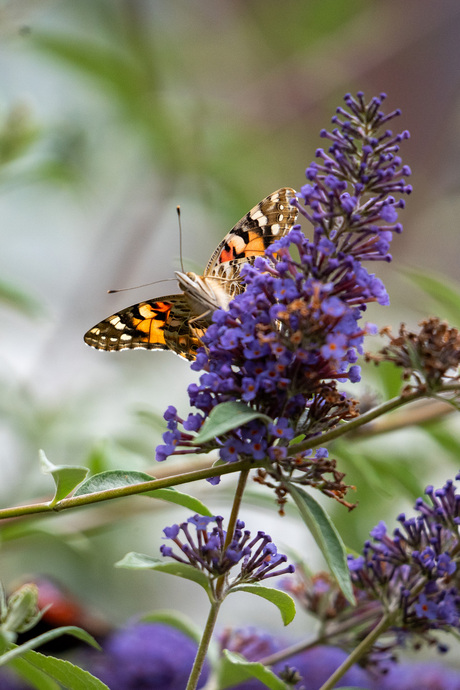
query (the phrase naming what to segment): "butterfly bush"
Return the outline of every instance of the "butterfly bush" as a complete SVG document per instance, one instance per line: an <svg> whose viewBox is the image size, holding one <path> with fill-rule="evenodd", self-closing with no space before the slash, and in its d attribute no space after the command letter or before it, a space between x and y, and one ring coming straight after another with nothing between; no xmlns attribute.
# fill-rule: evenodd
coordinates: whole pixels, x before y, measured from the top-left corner
<svg viewBox="0 0 460 690"><path fill-rule="evenodd" d="M391 536L383 520L370 533L371 539L365 542L362 555L347 557L357 606L350 605L329 575L325 573L311 576L298 567L296 582L285 580L284 587L298 599L306 610L320 620L324 640L337 645L350 652L384 621L380 637L360 659L360 664L385 672L390 670L398 649L410 646L416 651L426 645L435 646L440 653L446 652L447 648L438 633L460 633L460 494L451 480L438 490L429 485L425 491L428 501L418 498L415 504L415 516L398 515L398 525Z"/></svg>
<svg viewBox="0 0 460 690"><path fill-rule="evenodd" d="M198 382L188 386L190 405L197 410L183 419L171 405L165 414L168 429L155 455L160 462L170 455L218 450L220 459L227 463L243 459L268 462L269 470L260 470L258 480L276 488L279 500L283 501L282 477L314 486L340 500L347 488L325 449L297 450L293 442L313 440L342 421L357 416L356 402L337 389L340 382L360 380L360 368L356 363L363 350L364 335L376 333L376 326L361 322L367 303L389 304L389 297L381 280L363 266L363 262L390 261L389 247L394 233L400 233L403 227L397 222L399 209L405 207L401 196L412 191L403 178L411 173L398 156L400 142L409 137L408 131L395 135L385 127L400 111L385 115L380 109L384 94L366 104L362 94L345 97L346 108L338 108L333 130L320 132L329 143L329 150L317 149L317 160L306 169L307 182L290 202L312 227L312 239L308 239L298 225L242 270L246 289L231 302L227 311L218 308L204 336L192 369L203 372ZM217 405L228 402L242 402L259 416L203 444L194 444L195 436Z"/></svg>

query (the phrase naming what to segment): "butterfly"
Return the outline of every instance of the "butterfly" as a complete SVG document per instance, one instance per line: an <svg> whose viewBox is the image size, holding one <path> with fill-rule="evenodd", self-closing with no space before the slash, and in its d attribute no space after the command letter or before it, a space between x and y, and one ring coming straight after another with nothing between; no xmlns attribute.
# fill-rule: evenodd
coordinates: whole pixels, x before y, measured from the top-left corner
<svg viewBox="0 0 460 690"><path fill-rule="evenodd" d="M247 213L224 238L213 253L203 274L175 272L182 294L169 295L144 301L124 309L108 317L89 330L84 337L85 342L96 349L111 351L139 348L155 350L169 350L189 360L196 359L196 350L201 344L200 338L211 323L213 312L219 308L227 309L230 301L245 289L240 275L243 264L254 261L255 257L264 255L265 249L277 239L287 234L297 219L297 209L288 202L297 195L293 188L281 188L265 198Z"/></svg>

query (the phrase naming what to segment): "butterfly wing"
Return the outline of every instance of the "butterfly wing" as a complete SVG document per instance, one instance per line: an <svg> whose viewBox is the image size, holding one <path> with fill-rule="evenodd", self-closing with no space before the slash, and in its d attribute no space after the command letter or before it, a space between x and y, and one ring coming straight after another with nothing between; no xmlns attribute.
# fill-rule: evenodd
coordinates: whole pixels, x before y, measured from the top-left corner
<svg viewBox="0 0 460 690"><path fill-rule="evenodd" d="M281 188L268 196L251 209L232 229L224 238L215 250L206 267L204 277L220 279L226 283L225 290L233 296L241 291L240 280L240 272L243 265L257 256L263 256L266 249L277 239L286 235L295 223L298 215L297 209L289 204L289 200L296 196L295 190L291 188Z"/></svg>
<svg viewBox="0 0 460 690"><path fill-rule="evenodd" d="M197 348L200 344L199 337L202 333L201 329L191 327L189 323L190 315L190 308L184 295L171 295L152 300L148 300L124 309L105 319L92 328L85 334L84 339L87 344L99 350L114 351L139 348L155 350L170 350L183 357L191 360L195 359Z"/></svg>

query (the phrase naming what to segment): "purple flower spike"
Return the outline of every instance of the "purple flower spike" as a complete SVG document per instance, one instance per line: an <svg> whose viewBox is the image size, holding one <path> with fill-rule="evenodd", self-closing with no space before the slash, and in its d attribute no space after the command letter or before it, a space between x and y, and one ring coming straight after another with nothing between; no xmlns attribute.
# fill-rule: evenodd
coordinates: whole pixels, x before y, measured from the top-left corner
<svg viewBox="0 0 460 690"><path fill-rule="evenodd" d="M273 241L265 251L265 257L249 258L240 271L246 288L230 302L227 310L217 309L202 340L193 369L202 372L199 382L188 387L190 403L199 413L189 417L183 426L185 431L197 431L216 406L230 402L245 403L248 409L264 416L225 432L200 447L192 445L193 437L178 431L181 421L172 407L168 413L168 434L156 453L160 461L168 454L217 450L224 463L240 460L266 464L258 479L264 484L267 473L273 479L284 474L291 482L295 471L299 483L315 487L341 501L347 489L335 469L334 461L324 458L308 458L308 452L290 452L290 443L311 440L356 416L355 402L338 390L338 383L360 381L360 369L355 363L363 351L363 340L371 328L360 323L368 303L389 304L388 296L382 281L362 265L364 261L388 261L391 238L402 228L397 221L403 195L411 192L403 177L411 171L400 162L399 144L408 134L392 135L387 125L398 113L384 114L380 109L384 96L375 97L367 104L359 93L356 98L345 96L346 108L339 108L333 120L335 129L320 133L329 145L328 149L317 149L317 160L306 169L307 183L290 203L297 208L302 219L313 226L308 240L296 225L288 234Z"/></svg>
<svg viewBox="0 0 460 690"><path fill-rule="evenodd" d="M283 566L287 559L283 554L278 554L276 546L264 532L259 531L256 537L251 539L250 531L244 529L245 523L238 519L232 538L225 547L227 535L223 528L223 518L195 515L179 526L175 525L164 529L165 536L172 539L174 543L180 550L178 555L172 548L165 545L159 548L163 556L171 557L177 561L191 565L207 575L212 588L221 576L226 576L227 592L236 585L258 582L265 579L294 572L294 565ZM239 569L230 581L230 573L236 565ZM196 538L190 532L189 525L194 526L197 533ZM181 530L186 538L181 542L178 537ZM209 528L215 522L216 526Z"/></svg>

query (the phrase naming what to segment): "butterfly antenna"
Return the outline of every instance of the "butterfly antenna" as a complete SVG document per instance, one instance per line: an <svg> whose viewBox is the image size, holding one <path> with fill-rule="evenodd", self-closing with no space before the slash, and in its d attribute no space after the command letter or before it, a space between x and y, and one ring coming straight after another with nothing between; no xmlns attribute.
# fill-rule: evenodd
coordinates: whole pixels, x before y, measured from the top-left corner
<svg viewBox="0 0 460 690"><path fill-rule="evenodd" d="M181 213L180 206L179 204L176 208L178 218L179 232L179 241L180 257L180 261L181 269L182 273L185 273L183 262L182 243L182 236L181 217Z"/></svg>
<svg viewBox="0 0 460 690"><path fill-rule="evenodd" d="M107 294L112 294L124 291L127 291L144 287L164 282L168 282L173 280L175 279L163 279L161 280L155 281L148 283L130 287L126 288L116 289L111 289L107 290Z"/></svg>

